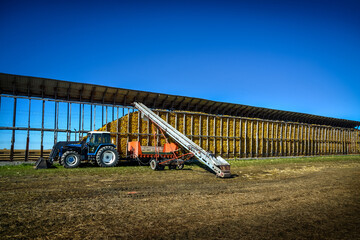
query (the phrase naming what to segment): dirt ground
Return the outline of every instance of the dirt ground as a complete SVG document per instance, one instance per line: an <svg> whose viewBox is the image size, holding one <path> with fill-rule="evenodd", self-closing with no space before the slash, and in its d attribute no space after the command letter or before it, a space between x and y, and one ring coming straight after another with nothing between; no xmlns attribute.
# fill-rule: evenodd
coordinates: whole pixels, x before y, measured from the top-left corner
<svg viewBox="0 0 360 240"><path fill-rule="evenodd" d="M260 164L231 161L233 178L229 179L220 179L196 165L187 165L184 170L151 171L148 167L125 166L108 169L91 167L75 169L64 169L60 167L55 169L35 170L28 166L18 166L0 167L0 239L7 239L360 239L360 156L340 157L318 160L289 162L285 159L274 163L268 160Z"/></svg>

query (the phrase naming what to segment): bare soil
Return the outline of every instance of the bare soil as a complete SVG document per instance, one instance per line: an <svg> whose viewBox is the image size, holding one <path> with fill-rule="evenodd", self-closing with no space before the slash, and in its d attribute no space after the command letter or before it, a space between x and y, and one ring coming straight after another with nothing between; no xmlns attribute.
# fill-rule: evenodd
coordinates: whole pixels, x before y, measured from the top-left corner
<svg viewBox="0 0 360 240"><path fill-rule="evenodd" d="M151 171L148 167L120 167L109 169L89 167L77 169L56 169L34 170L30 167L0 167L0 239L7 239L360 239L360 156L335 160L288 163L284 161L274 164L250 164L244 166L236 162L231 163L234 177L230 179L220 179L196 165L187 165L184 170Z"/></svg>

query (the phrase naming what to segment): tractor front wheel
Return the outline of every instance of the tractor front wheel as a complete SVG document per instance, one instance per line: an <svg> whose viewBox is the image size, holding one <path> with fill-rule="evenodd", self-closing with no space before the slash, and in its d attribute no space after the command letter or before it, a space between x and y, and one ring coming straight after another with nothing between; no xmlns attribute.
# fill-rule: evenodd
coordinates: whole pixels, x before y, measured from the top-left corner
<svg viewBox="0 0 360 240"><path fill-rule="evenodd" d="M117 165L119 160L118 153L114 147L110 146L105 146L100 149L96 155L96 160L97 164L101 167L113 167Z"/></svg>
<svg viewBox="0 0 360 240"><path fill-rule="evenodd" d="M79 154L75 151L68 151L64 153L61 158L61 165L62 165L66 168L75 168L79 166L81 162L81 158Z"/></svg>

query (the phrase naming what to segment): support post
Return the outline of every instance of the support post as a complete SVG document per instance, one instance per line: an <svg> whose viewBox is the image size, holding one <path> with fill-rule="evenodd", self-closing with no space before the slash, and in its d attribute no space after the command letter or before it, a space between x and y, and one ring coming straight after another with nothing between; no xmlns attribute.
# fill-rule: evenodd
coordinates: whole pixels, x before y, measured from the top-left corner
<svg viewBox="0 0 360 240"><path fill-rule="evenodd" d="M79 128L78 136L80 142L81 127L82 125L81 126L82 120L81 118L82 114L82 105L80 102L79 107L79 127L78 130ZM76 139L76 136L75 137Z"/></svg>
<svg viewBox="0 0 360 240"><path fill-rule="evenodd" d="M66 138L67 140L65 141L69 141L69 120L70 122L69 118L70 120L69 115L69 110L70 112L69 108L70 110L69 104L70 104L68 101L67 106L67 127Z"/></svg>
<svg viewBox="0 0 360 240"><path fill-rule="evenodd" d="M304 131L303 133L304 129L303 124L301 124L301 129L300 142L301 140L300 147L300 155L304 155L304 151L303 153L304 147L304 140L303 142L304 136Z"/></svg>
<svg viewBox="0 0 360 240"><path fill-rule="evenodd" d="M311 128L312 132L311 139L312 137L311 141L312 140L311 148L312 148L311 154L314 155L315 155L315 145L316 147L315 140L315 127L313 127Z"/></svg>
<svg viewBox="0 0 360 240"><path fill-rule="evenodd" d="M30 125L31 109L31 99L29 99L29 107L28 111L29 109L28 116L28 124L27 133L26 148L25 157L25 161L28 161L29 155L29 141L30 129Z"/></svg>
<svg viewBox="0 0 360 240"><path fill-rule="evenodd" d="M194 125L193 121L194 123L193 114L190 115L190 121L191 119L190 123L191 127L190 125L190 131L191 139L193 142L194 129Z"/></svg>
<svg viewBox="0 0 360 240"><path fill-rule="evenodd" d="M275 137L275 151L274 155L277 156L279 156L279 125L277 122L276 126Z"/></svg>
<svg viewBox="0 0 360 240"><path fill-rule="evenodd" d="M338 154L339 154L339 129L335 129L335 153Z"/></svg>
<svg viewBox="0 0 360 240"><path fill-rule="evenodd" d="M213 129L214 141L214 154L218 153L216 151L216 139L217 141L216 136L216 117L214 117L213 125Z"/></svg>
<svg viewBox="0 0 360 240"><path fill-rule="evenodd" d="M272 122L271 127L272 131L271 129L271 137L272 135L271 140L271 156L274 156L274 122Z"/></svg>
<svg viewBox="0 0 360 240"><path fill-rule="evenodd" d="M258 154L259 140L259 135L258 134L259 128L258 124L259 126L259 122L257 119L256 126L256 156L258 159Z"/></svg>
<svg viewBox="0 0 360 240"><path fill-rule="evenodd" d="M247 124L248 120L246 118L245 123L245 133L244 138L245 136L244 141L244 145L245 143L244 150L244 155L246 159L247 157Z"/></svg>
<svg viewBox="0 0 360 240"><path fill-rule="evenodd" d="M289 132L288 147L288 155L291 156L292 154L292 126L293 125L289 124Z"/></svg>
<svg viewBox="0 0 360 240"><path fill-rule="evenodd" d="M152 145L150 143L150 120L148 120L147 123L147 140L148 146ZM177 112L176 114L176 123L177 121ZM124 107L123 109L123 117L124 115Z"/></svg>
<svg viewBox="0 0 360 240"><path fill-rule="evenodd" d="M83 138L84 132L83 134L84 130L84 111L85 113L84 108L84 104L82 104L82 119L81 123L82 121L81 130L81 138Z"/></svg>
<svg viewBox="0 0 360 240"><path fill-rule="evenodd" d="M233 118L233 156L236 160L236 118Z"/></svg>
<svg viewBox="0 0 360 240"><path fill-rule="evenodd" d="M104 105L101 105L101 109L102 113L101 117L102 119L102 123L101 127L104 126Z"/></svg>
<svg viewBox="0 0 360 240"><path fill-rule="evenodd" d="M250 130L250 141L249 139L250 143L250 156L252 159L253 155L253 123L255 122L251 121Z"/></svg>
<svg viewBox="0 0 360 240"><path fill-rule="evenodd" d="M15 131L16 117L17 100L16 96L14 99L13 117L13 122L12 127L13 125L12 135L11 144L10 157L10 161L13 161L14 159L14 152L15 136Z"/></svg>
<svg viewBox="0 0 360 240"><path fill-rule="evenodd" d="M118 149L118 151L121 151L120 147L118 146L120 146L119 141L119 108L120 107L116 106L117 111L116 115L117 113L116 122L116 146Z"/></svg>
<svg viewBox="0 0 360 240"><path fill-rule="evenodd" d="M199 118L199 132L198 130L199 138L199 145L202 149L203 148L202 139L203 134L202 131L202 115L200 115Z"/></svg>
<svg viewBox="0 0 360 240"><path fill-rule="evenodd" d="M242 140L242 119L240 119L239 122L239 158L243 157L242 156L241 150Z"/></svg>
<svg viewBox="0 0 360 240"><path fill-rule="evenodd" d="M94 105L94 117L93 130L96 130L96 105Z"/></svg>
<svg viewBox="0 0 360 240"><path fill-rule="evenodd" d="M229 158L229 118L227 118L227 158Z"/></svg>
<svg viewBox="0 0 360 240"><path fill-rule="evenodd" d="M305 138L304 136L305 146L306 144L304 151L305 151L305 155L309 155L309 136L310 132L309 129L309 125L306 125L304 130Z"/></svg>
<svg viewBox="0 0 360 240"><path fill-rule="evenodd" d="M57 143L58 129L58 123L59 107L59 102L56 101L55 104L55 122L54 126L55 124L54 129L54 144Z"/></svg>
<svg viewBox="0 0 360 240"><path fill-rule="evenodd" d="M130 110L131 109L127 108L127 121L128 119L126 127L127 128L126 131L126 144L127 146L128 141L129 143L130 126ZM128 155L128 150L126 146L126 148L126 152L125 153L127 157ZM154 141L154 146L156 146L156 144Z"/></svg>
<svg viewBox="0 0 360 240"><path fill-rule="evenodd" d="M184 112L183 117L183 133L186 137L186 116Z"/></svg>
<svg viewBox="0 0 360 240"><path fill-rule="evenodd" d="M43 157L43 151L44 145L43 147L44 131L44 120L45 104L45 100L42 100L42 122L41 127L42 125L41 134L41 145L40 156Z"/></svg>
<svg viewBox="0 0 360 240"><path fill-rule="evenodd" d="M221 116L220 121L220 154L222 157L223 149L223 119Z"/></svg>
<svg viewBox="0 0 360 240"><path fill-rule="evenodd" d="M261 139L262 143L261 156L262 157L264 157L264 152L265 154L264 148L265 150L264 146L264 142L265 144L264 139L264 121L262 121L262 138L261 136L262 141Z"/></svg>
<svg viewBox="0 0 360 240"><path fill-rule="evenodd" d="M267 131L266 146L266 157L270 156L269 155L269 135L270 137L269 133L270 135L269 130L270 132L269 127L269 122L267 122Z"/></svg>
<svg viewBox="0 0 360 240"><path fill-rule="evenodd" d="M137 128L137 141L140 142L140 138L141 128L140 130L141 124L140 125L141 121L141 115L140 111L138 111L138 115ZM166 117L168 118L168 112L167 114L166 112ZM167 118L167 123L168 121L168 120Z"/></svg>
<svg viewBox="0 0 360 240"><path fill-rule="evenodd" d="M297 125L297 151L296 155L299 156L300 150L300 125Z"/></svg>
<svg viewBox="0 0 360 240"><path fill-rule="evenodd" d="M209 144L209 117L207 114L207 126L206 130L207 140L207 151L211 150L210 149Z"/></svg>
<svg viewBox="0 0 360 240"><path fill-rule="evenodd" d="M288 151L287 147L288 141L287 133L288 133L287 129L288 125L289 124L285 123L284 136L284 153L286 157L287 155L287 151Z"/></svg>
<svg viewBox="0 0 360 240"><path fill-rule="evenodd" d="M90 104L90 131L92 131L92 123L93 119L92 121L93 117L93 106L94 105Z"/></svg>
<svg viewBox="0 0 360 240"><path fill-rule="evenodd" d="M284 124L280 123L280 156L283 156L283 125Z"/></svg>

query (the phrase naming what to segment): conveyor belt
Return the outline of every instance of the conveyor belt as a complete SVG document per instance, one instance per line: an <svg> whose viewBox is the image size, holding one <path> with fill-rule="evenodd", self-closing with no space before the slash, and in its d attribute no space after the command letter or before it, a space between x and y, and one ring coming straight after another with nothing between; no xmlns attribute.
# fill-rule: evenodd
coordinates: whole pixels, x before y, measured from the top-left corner
<svg viewBox="0 0 360 240"><path fill-rule="evenodd" d="M134 102L134 106L140 111L143 118L144 116L152 121L175 141L179 144L185 149L194 154L196 158L207 166L213 171L215 172L217 176L222 177L231 177L230 168L230 164L226 161L220 156L216 157L212 154L206 151L177 130L147 107L143 104L138 102Z"/></svg>

